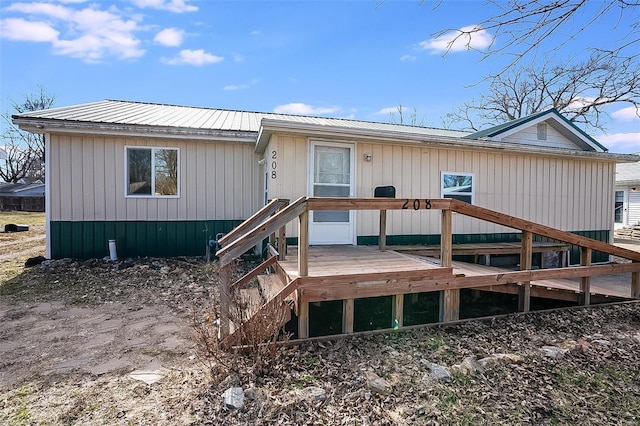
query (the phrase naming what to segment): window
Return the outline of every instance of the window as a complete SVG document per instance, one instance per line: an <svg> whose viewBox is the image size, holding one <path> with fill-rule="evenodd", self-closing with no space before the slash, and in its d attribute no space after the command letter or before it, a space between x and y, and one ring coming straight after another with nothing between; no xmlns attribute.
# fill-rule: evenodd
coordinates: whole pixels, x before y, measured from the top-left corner
<svg viewBox="0 0 640 426"><path fill-rule="evenodd" d="M474 200L474 175L471 173L442 172L441 189L441 194L442 198L451 198L473 204Z"/></svg>
<svg viewBox="0 0 640 426"><path fill-rule="evenodd" d="M179 184L178 174L179 168L179 150L175 148L158 148L136 147L126 147L126 180L127 184L126 195L131 196L162 197L177 197Z"/></svg>
<svg viewBox="0 0 640 426"><path fill-rule="evenodd" d="M541 123L537 124L537 140L547 140L547 124L545 123Z"/></svg>

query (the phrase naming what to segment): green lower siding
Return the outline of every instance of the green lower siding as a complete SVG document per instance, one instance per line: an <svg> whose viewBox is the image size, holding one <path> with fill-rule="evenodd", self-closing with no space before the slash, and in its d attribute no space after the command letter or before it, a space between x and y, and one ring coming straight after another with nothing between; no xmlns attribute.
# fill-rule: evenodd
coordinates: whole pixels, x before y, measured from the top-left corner
<svg viewBox="0 0 640 426"><path fill-rule="evenodd" d="M156 257L195 256L205 256L209 239L215 239L217 233L226 233L242 222L241 220L212 220L208 221L107 221L81 222L59 221L51 222L49 239L51 244L51 257L55 259L64 258L101 258L109 254L108 241L112 239L116 240L118 256L122 258L151 256Z"/></svg>
<svg viewBox="0 0 640 426"><path fill-rule="evenodd" d="M51 244L51 255L53 259L66 258L101 258L109 254L108 241L112 239L116 240L118 256L122 258L151 256L156 257L195 256L205 256L208 241L215 238L217 233L226 233L242 222L241 220L212 220L208 221L114 221L75 222L61 221L51 222L50 240ZM453 244L468 243L520 242L520 233L490 233L486 234L453 234ZM387 235L387 245L435 245L440 243L440 234L432 235ZM572 233L608 243L611 231L605 230L597 231L577 231ZM378 245L378 236L358 236L358 245ZM608 255L594 251L592 262L608 262ZM579 263L579 251L577 247L571 247L571 264ZM287 238L288 245L297 245L297 238ZM535 241L546 241L547 239L536 236Z"/></svg>

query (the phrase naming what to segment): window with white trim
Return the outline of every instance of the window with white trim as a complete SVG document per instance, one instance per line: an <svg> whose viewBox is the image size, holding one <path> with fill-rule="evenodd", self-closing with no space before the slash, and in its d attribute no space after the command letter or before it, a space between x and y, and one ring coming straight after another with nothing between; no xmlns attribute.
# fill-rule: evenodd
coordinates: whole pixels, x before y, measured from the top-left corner
<svg viewBox="0 0 640 426"><path fill-rule="evenodd" d="M134 197L179 197L179 150L175 148L135 147L126 147L126 195Z"/></svg>
<svg viewBox="0 0 640 426"><path fill-rule="evenodd" d="M452 198L472 204L474 203L475 186L475 178L473 173L449 172L441 172L441 198Z"/></svg>

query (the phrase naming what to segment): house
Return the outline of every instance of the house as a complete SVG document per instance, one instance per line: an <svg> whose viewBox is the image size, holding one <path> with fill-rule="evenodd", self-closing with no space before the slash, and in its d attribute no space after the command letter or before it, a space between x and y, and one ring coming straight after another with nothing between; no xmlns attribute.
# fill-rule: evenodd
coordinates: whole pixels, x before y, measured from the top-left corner
<svg viewBox="0 0 640 426"><path fill-rule="evenodd" d="M302 196L339 197L373 197L376 187L393 187L397 198L406 199L406 209L415 209L427 198L454 198L548 226L606 242L613 240L615 163L635 161L635 156L612 153L553 109L476 133L351 120L107 100L15 115L12 121L23 130L46 134L47 258L88 258L108 255L108 240L115 240L120 256L156 256L205 255L219 238L274 198L295 199ZM373 211L310 211L309 244L377 245L378 220ZM389 212L387 238L388 244L429 244L439 242L440 218L425 213L415 214L401 210ZM453 223L454 243L519 241L520 231L467 217ZM298 224L287 224L287 238L294 243Z"/></svg>
<svg viewBox="0 0 640 426"><path fill-rule="evenodd" d="M622 163L617 165L616 170L615 197L614 215L615 229L635 226L640 225L640 162Z"/></svg>
<svg viewBox="0 0 640 426"><path fill-rule="evenodd" d="M45 184L41 183L0 183L0 210L4 211L13 210L39 212L43 212L45 207Z"/></svg>

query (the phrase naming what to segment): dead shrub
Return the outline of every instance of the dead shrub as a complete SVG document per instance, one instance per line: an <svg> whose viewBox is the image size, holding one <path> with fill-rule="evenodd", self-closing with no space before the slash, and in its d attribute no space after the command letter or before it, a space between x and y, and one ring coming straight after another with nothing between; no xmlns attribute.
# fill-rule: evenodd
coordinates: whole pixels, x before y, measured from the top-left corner
<svg viewBox="0 0 640 426"><path fill-rule="evenodd" d="M290 317L290 307L285 303L269 303L260 290L256 279L241 288L231 288L225 298L221 270L217 269L210 271L215 277L212 281L219 291L209 293L213 296L193 309L192 322L196 344L200 358L206 361L213 375L221 377L232 372L241 375L260 375L276 369L285 351L288 334L283 332L283 326ZM224 348L220 331L221 313L220 300L228 300L228 317L231 331L234 337L232 345ZM230 265L225 273L229 274L232 282L244 275L251 265L241 261Z"/></svg>

